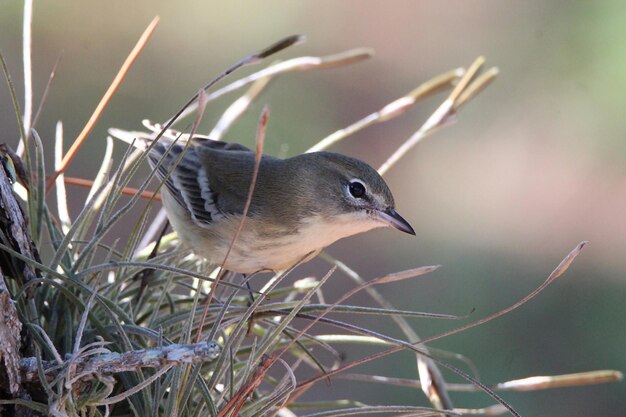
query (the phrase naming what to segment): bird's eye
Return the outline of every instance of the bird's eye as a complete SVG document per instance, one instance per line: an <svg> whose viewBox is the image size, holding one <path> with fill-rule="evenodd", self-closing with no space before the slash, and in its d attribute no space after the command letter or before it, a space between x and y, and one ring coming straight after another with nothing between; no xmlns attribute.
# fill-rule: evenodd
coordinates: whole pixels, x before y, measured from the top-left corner
<svg viewBox="0 0 626 417"><path fill-rule="evenodd" d="M365 196L366 192L365 186L360 182L355 180L349 183L349 187L348 188L351 195L356 198L361 198Z"/></svg>

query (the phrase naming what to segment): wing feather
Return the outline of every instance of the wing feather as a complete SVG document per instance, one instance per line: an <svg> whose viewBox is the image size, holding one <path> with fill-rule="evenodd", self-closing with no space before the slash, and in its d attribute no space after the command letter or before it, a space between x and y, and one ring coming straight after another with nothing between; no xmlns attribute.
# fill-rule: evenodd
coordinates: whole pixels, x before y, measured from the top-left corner
<svg viewBox="0 0 626 417"><path fill-rule="evenodd" d="M167 190L178 204L186 209L196 224L201 227L209 227L213 221L228 214L217 205L219 193L211 187L211 179L204 165L200 160L197 149L201 147L203 152L212 150L227 151L251 151L243 145L212 140L204 138L195 138L176 167L172 170L184 149L186 143L176 143L172 146L172 140L161 140L150 151L149 160L153 168L158 165L159 160L165 155L164 160L158 168L156 173L158 178L163 181Z"/></svg>

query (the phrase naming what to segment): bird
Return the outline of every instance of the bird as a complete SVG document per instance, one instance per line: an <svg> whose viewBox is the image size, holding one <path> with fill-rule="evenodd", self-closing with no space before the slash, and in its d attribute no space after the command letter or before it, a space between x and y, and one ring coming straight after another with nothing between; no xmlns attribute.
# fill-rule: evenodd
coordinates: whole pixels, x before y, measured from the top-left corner
<svg viewBox="0 0 626 417"><path fill-rule="evenodd" d="M108 134L147 151L148 160L157 177L164 185L161 189L161 200L170 223L181 241L197 255L230 271L245 274L266 271L278 272L314 258L321 250L340 239L381 227L390 227L415 236L414 228L395 210L394 197L385 181L374 168L361 160L337 153L324 151L301 154L283 159L265 154L261 157L257 178L249 208L241 231L229 252L233 239L242 219L255 166L255 152L241 144L216 140L200 135L184 137L170 132L161 136L153 143L155 135L112 128Z"/></svg>

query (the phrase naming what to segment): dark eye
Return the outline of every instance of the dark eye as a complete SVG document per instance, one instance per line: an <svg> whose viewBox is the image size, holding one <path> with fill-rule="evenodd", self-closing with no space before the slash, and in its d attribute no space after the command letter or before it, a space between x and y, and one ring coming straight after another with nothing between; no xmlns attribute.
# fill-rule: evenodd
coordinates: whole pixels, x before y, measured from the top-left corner
<svg viewBox="0 0 626 417"><path fill-rule="evenodd" d="M357 181L351 181L349 185L349 191L352 196L356 198L361 198L366 195L366 190L364 185L361 182Z"/></svg>

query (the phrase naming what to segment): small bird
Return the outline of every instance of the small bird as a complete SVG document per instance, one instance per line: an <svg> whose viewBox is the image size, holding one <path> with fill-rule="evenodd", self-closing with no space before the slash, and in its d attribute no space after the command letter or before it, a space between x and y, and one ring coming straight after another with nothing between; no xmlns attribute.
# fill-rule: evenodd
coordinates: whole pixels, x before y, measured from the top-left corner
<svg viewBox="0 0 626 417"><path fill-rule="evenodd" d="M340 239L379 227L390 226L415 236L414 228L395 211L394 198L383 178L369 165L357 159L331 152L314 152L283 159L263 154L249 210L241 232L224 264L226 270L247 274L262 271L282 271L301 261L306 261L314 257L325 247ZM171 224L181 240L197 254L214 264L222 264L241 221L255 164L255 153L243 145L218 141L198 135L190 139L175 140L175 135L164 135L149 150L148 159L158 178L163 182L162 201ZM145 149L152 140L146 133L109 129L111 135ZM185 152L186 140L191 141Z"/></svg>

